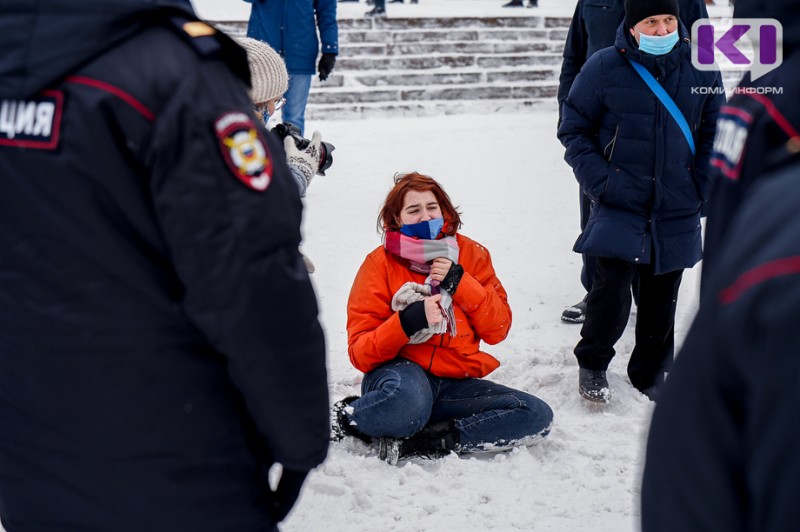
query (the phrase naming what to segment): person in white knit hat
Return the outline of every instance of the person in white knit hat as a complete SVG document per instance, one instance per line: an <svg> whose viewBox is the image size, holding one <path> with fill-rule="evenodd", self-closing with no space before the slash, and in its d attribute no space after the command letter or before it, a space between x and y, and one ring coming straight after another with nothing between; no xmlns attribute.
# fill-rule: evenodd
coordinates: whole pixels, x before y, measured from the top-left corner
<svg viewBox="0 0 800 532"><path fill-rule="evenodd" d="M246 50L251 74L251 88L249 95L256 109L263 118L265 123L283 104L283 95L288 87L288 75L284 60L267 44L252 38L244 37L236 41Z"/></svg>
<svg viewBox="0 0 800 532"><path fill-rule="evenodd" d="M266 128L269 120L284 103L283 95L288 86L288 75L284 60L266 43L246 37L236 39L238 43L246 50L251 77L251 88L249 92L256 114L261 117ZM321 147L321 133L315 130L309 145L303 150L298 149L292 136L285 136L284 143L288 166L298 185L300 196L304 197L308 186L313 177L319 171ZM304 254L303 259L310 274L314 272L315 266Z"/></svg>

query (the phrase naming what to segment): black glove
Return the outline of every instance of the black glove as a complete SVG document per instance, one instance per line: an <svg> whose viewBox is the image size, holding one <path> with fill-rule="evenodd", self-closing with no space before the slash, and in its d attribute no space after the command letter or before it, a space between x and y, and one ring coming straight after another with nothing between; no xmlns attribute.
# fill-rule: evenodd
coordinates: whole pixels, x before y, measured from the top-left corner
<svg viewBox="0 0 800 532"><path fill-rule="evenodd" d="M464 271L462 265L453 263L441 283L440 288L446 291L451 295L454 294L463 275Z"/></svg>
<svg viewBox="0 0 800 532"><path fill-rule="evenodd" d="M424 301L417 301L408 306L399 313L401 325L406 335L410 338L418 332L429 327L425 312Z"/></svg>
<svg viewBox="0 0 800 532"><path fill-rule="evenodd" d="M276 489L273 493L271 510L276 523L281 522L288 514L294 505L300 493L303 484L308 474L308 471L295 471L284 468Z"/></svg>
<svg viewBox="0 0 800 532"><path fill-rule="evenodd" d="M318 63L319 81L325 81L333 70L336 59L336 55L329 53L323 53Z"/></svg>

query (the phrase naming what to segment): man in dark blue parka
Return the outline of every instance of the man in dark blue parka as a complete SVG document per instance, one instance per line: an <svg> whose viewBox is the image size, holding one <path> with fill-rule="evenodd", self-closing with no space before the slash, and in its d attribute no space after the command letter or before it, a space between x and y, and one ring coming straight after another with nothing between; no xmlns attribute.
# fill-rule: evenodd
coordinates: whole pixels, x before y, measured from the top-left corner
<svg viewBox="0 0 800 532"><path fill-rule="evenodd" d="M230 39L198 19L184 2L161 0L0 0L0 321L0 517L7 532L88 530L125 532L274 531L293 504L309 471L325 460L330 436L324 340L314 291L298 250L302 205L281 145L259 124L246 91L249 75L245 52ZM278 462L284 467L276 490L271 489L267 472Z"/></svg>
<svg viewBox="0 0 800 532"><path fill-rule="evenodd" d="M705 198L716 117L724 97L717 72L700 72L691 65L691 52L686 29L679 21L677 0L626 1L626 18L618 30L615 46L600 51L589 59L574 83L564 104L558 136L566 148L565 158L572 167L581 188L593 203L589 220L573 250L597 257L597 266L587 304L586 318L575 351L580 367L579 390L584 399L606 403L610 396L605 372L615 352L613 347L627 324L631 303L630 284L635 272L638 276L639 304L636 328L636 343L627 369L632 385L652 398L660 387L673 357L675 307L683 269L695 265L701 258L700 208ZM679 125L631 64L631 60L640 63L670 95L687 121L696 150L695 154Z"/></svg>
<svg viewBox="0 0 800 532"><path fill-rule="evenodd" d="M598 51L614 44L617 29L624 18L624 0L578 0L565 42L557 96L559 107L559 125L561 117L561 108L578 73L589 58ZM690 28L696 20L709 17L704 0L678 0L679 18L686 28ZM581 282L587 293L591 290L592 280L595 267L595 257L584 254L582 258ZM560 317L563 321L571 323L582 323L585 318L585 297L580 302L565 309ZM589 217L591 200L580 190L580 229L584 229Z"/></svg>

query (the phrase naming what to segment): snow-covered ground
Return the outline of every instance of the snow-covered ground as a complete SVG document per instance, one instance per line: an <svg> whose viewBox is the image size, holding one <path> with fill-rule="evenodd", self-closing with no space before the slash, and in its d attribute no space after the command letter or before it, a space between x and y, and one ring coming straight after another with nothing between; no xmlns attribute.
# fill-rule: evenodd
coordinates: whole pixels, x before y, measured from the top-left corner
<svg viewBox="0 0 800 532"><path fill-rule="evenodd" d="M564 324L558 319L563 308L583 297L579 281L580 257L570 250L578 232L577 186L555 135L555 113L534 113L523 115L457 116L434 118L385 118L362 121L320 121L308 123L309 132L319 128L325 139L335 144L334 163L327 176L314 178L306 200L304 252L317 264L314 276L328 342L331 400L359 392L355 383L359 375L347 358L345 305L351 282L365 255L381 242L375 228L377 213L397 171L419 170L440 180L463 213L463 233L485 244L492 253L497 272L508 291L515 320L507 341L487 348L503 365L489 378L540 396L553 407L556 422L549 438L537 446L494 456L407 462L395 468L378 461L374 452L357 443L332 444L328 460L312 474L297 506L286 523L285 530L479 531L494 530L623 532L636 530L643 446L653 405L629 385L625 370L632 343L631 326L618 345L619 354L610 366L610 382L616 393L610 405L597 408L577 396L577 364L572 352L581 326ZM697 271L688 271L679 301L678 336L684 336L695 308Z"/></svg>
<svg viewBox="0 0 800 532"><path fill-rule="evenodd" d="M580 257L570 250L578 233L578 188L555 135L556 113L541 111L523 114L405 118L386 117L364 120L307 122L306 131L321 130L323 139L336 145L333 166L325 177L316 177L306 197L303 250L315 263L318 271L312 275L321 305L321 318L327 334L331 401L359 392L357 371L349 364L346 339L346 302L352 280L365 255L380 244L375 219L396 172L417 170L439 179L463 213L463 233L480 241L491 251L497 272L508 290L515 321L506 342L486 348L503 363L490 379L536 394L552 405L556 417L551 435L539 445L498 455L464 458L452 456L436 461L411 461L392 467L378 460L374 451L354 442L333 443L327 461L311 474L297 505L282 528L286 531L488 531L623 532L639 530L640 476L644 462L643 449L653 405L629 385L625 370L632 344L632 319L620 343L608 377L616 393L608 406L592 406L577 395L577 366L572 350L579 337L580 326L561 323L560 311L584 296L579 280ZM388 4L389 16L422 16L573 15L575 0L541 0L539 9L503 9L504 0L420 0L420 4ZM696 308L698 267L686 272L678 304L677 339L682 342ZM246 20L250 4L229 0L194 0L198 14L210 20ZM368 6L363 2L339 4L339 18L360 17ZM711 15L729 14L728 7L711 6Z"/></svg>

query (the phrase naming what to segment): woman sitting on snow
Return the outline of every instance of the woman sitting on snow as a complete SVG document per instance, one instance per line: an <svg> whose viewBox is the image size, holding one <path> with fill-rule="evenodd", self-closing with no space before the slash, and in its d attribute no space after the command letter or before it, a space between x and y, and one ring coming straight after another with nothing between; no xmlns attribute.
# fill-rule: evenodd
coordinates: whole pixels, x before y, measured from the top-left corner
<svg viewBox="0 0 800 532"><path fill-rule="evenodd" d="M460 216L439 183L424 174L412 173L397 177L379 216L379 228L384 234L384 244L368 254L353 283L348 304L348 340L351 363L365 374L361 386L363 396L344 399L335 404L334 440L350 435L367 442L378 441L380 457L390 463L413 456L440 457L452 451L459 453L506 450L515 446L532 444L548 434L554 416L549 406L535 396L482 379L498 367L500 362L480 349L480 341L494 345L506 338L512 321L506 292L495 273L488 250L476 242L456 232L461 226Z"/></svg>

